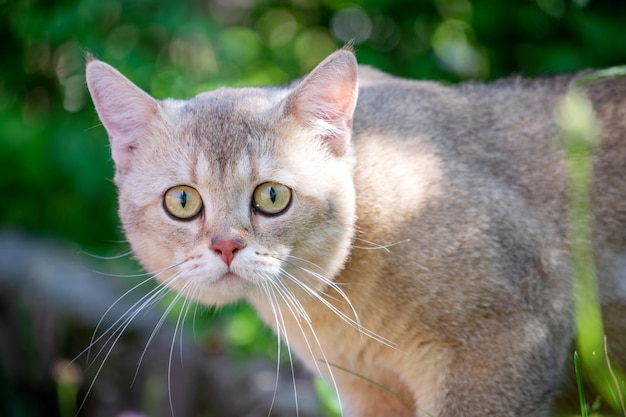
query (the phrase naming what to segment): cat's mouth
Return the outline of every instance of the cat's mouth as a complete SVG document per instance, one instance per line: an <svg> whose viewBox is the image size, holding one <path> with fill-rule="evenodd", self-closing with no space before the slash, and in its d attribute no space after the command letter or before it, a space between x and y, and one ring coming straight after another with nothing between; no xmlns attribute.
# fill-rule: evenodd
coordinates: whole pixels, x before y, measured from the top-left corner
<svg viewBox="0 0 626 417"><path fill-rule="evenodd" d="M236 301L245 297L250 294L253 289L254 284L249 280L231 271L229 271L223 274L215 276L205 275L198 275L185 281L182 281L178 284L170 285L173 289L188 297L207 304L216 305L222 305Z"/></svg>
<svg viewBox="0 0 626 417"><path fill-rule="evenodd" d="M251 286L251 282L230 270L216 280L212 285L219 286L220 289L227 291L231 293L242 293Z"/></svg>
<svg viewBox="0 0 626 417"><path fill-rule="evenodd" d="M233 272L229 270L229 271L222 275L218 280L219 281L243 281L243 277L242 279L240 276Z"/></svg>

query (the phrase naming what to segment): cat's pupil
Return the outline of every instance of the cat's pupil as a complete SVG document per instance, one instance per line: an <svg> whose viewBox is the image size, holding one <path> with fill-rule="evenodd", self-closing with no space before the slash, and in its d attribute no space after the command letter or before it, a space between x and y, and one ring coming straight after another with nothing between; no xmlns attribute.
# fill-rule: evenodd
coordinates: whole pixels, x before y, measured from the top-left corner
<svg viewBox="0 0 626 417"><path fill-rule="evenodd" d="M180 202L182 208L186 208L185 207L187 203L187 195L185 191L181 191L179 196Z"/></svg>
<svg viewBox="0 0 626 417"><path fill-rule="evenodd" d="M272 203L275 203L276 201L276 192L274 188L272 186L269 190L269 196Z"/></svg>

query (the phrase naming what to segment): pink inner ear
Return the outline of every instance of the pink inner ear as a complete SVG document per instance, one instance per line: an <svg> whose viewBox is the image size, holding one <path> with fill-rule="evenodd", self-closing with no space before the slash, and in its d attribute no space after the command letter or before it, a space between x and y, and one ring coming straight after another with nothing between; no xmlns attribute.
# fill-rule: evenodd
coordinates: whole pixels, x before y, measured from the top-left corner
<svg viewBox="0 0 626 417"><path fill-rule="evenodd" d="M356 102L357 94L357 87L356 68L354 74L341 74L345 77L332 81L336 82L329 85L329 95L331 101L337 104L339 110L344 113L352 116Z"/></svg>
<svg viewBox="0 0 626 417"><path fill-rule="evenodd" d="M340 50L330 56L313 70L309 75L296 89L289 98L288 107L300 122L316 130L334 155L339 156L345 154L351 133L352 123L352 118L358 95L357 64L353 54L346 50Z"/></svg>
<svg viewBox="0 0 626 417"><path fill-rule="evenodd" d="M134 150L156 116L157 104L155 100L136 86L111 66L99 61L91 61L87 67L87 83L98 114L109 135L109 139L111 144L112 156L117 167L123 170L127 169L132 162Z"/></svg>

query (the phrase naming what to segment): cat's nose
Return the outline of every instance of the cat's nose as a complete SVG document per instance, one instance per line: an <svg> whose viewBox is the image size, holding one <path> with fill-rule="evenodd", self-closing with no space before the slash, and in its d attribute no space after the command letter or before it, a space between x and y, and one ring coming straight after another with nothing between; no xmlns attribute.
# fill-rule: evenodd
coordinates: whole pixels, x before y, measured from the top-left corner
<svg viewBox="0 0 626 417"><path fill-rule="evenodd" d="M236 239L217 239L211 244L210 248L214 253L220 256L225 263L229 266L237 253L246 246L242 242Z"/></svg>

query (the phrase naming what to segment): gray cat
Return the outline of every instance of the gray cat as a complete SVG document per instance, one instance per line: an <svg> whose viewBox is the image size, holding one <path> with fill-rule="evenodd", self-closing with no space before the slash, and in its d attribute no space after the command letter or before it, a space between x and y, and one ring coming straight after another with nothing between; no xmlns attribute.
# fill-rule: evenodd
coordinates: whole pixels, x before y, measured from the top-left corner
<svg viewBox="0 0 626 417"><path fill-rule="evenodd" d="M564 155L553 116L555 103L574 81L573 75L534 80L512 79L485 85L472 83L451 87L396 78L358 65L352 52L345 48L329 56L304 79L286 88L222 88L185 100L154 100L107 64L92 59L87 66L87 82L98 113L110 137L122 225L137 259L160 282L185 296L214 306L246 298L307 365L337 387L345 416L547 416L558 406L576 405L576 389L571 376L574 335L571 269L568 257L568 193ZM602 126L602 145L595 156L594 203L594 246L611 357L624 366L626 355L626 195L626 76L591 82L586 88Z"/></svg>

